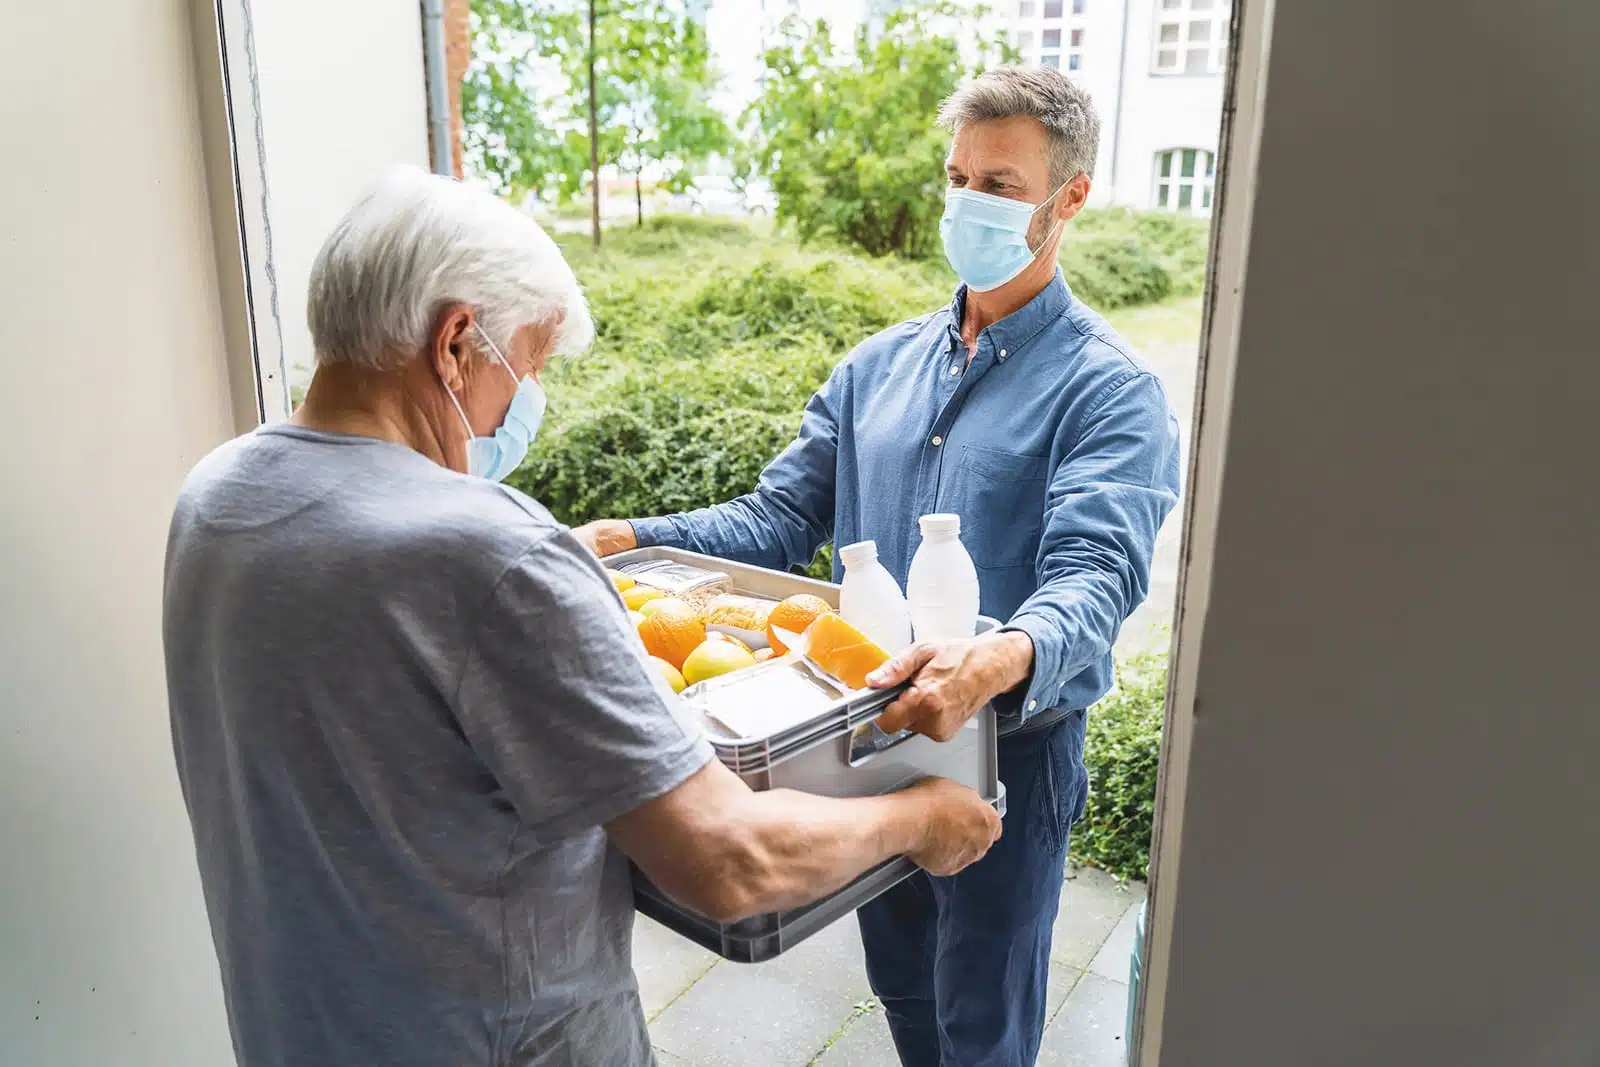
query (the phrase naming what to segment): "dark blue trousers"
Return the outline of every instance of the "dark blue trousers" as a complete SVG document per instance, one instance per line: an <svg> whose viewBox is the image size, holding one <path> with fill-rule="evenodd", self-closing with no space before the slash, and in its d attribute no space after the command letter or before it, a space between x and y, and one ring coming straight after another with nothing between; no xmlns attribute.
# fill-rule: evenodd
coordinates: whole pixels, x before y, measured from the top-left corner
<svg viewBox="0 0 1600 1067"><path fill-rule="evenodd" d="M1003 835L984 859L951 878L934 878L920 872L858 911L870 983L884 1009L903 1067L1034 1067L1044 1027L1051 937L1064 878L1069 829L1087 802L1087 782L1083 767L1084 713L1076 712L1058 724L999 741L999 773L1008 795Z"/></svg>

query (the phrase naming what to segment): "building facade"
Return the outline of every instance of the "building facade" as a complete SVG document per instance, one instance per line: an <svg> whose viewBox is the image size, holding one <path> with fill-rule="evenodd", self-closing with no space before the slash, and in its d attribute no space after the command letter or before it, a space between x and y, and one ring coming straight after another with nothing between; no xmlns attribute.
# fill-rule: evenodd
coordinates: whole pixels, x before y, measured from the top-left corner
<svg viewBox="0 0 1600 1067"><path fill-rule="evenodd" d="M1209 215L1212 205L1231 8L1230 0L1004 0L990 16L996 28L1006 30L1026 61L1060 68L1088 89L1103 119L1101 145L1090 202Z"/></svg>

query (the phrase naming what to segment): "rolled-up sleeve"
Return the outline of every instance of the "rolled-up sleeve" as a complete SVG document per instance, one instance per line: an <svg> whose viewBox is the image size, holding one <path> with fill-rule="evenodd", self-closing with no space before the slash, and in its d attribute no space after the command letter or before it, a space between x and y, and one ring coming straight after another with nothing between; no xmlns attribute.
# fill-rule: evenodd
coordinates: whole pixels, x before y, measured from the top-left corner
<svg viewBox="0 0 1600 1067"><path fill-rule="evenodd" d="M1037 560L1039 587L1019 608L1004 628L1028 634L1034 648L1033 671L1027 687L1007 701L1022 718L1056 707L1070 680L1109 654L1123 622L1147 597L1156 536L1177 501L1179 490L1179 441L1177 423L1159 380L1149 373L1137 373L1111 388L1086 418L1075 443L1057 465L1048 486L1043 534Z"/></svg>
<svg viewBox="0 0 1600 1067"><path fill-rule="evenodd" d="M838 416L837 397L842 369L838 369L807 404L798 436L763 472L754 491L727 503L667 517L631 520L639 547L667 546L772 569L808 566L820 547L832 537L838 445Z"/></svg>
<svg viewBox="0 0 1600 1067"><path fill-rule="evenodd" d="M676 698L648 663L629 626L622 605L599 563L565 530L550 533L516 559L501 576L491 596L474 612L475 628L454 704L463 734L540 843L546 844L610 821L678 786L713 758L708 742L677 713Z"/></svg>

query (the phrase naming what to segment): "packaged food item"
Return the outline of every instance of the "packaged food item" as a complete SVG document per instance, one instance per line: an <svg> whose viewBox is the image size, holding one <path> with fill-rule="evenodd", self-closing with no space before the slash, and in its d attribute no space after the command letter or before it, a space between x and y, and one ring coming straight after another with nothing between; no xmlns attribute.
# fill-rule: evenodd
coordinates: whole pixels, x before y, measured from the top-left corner
<svg viewBox="0 0 1600 1067"><path fill-rule="evenodd" d="M792 659L772 659L738 671L709 679L683 690L684 701L735 738L765 738L820 716L841 696L841 692Z"/></svg>
<svg viewBox="0 0 1600 1067"><path fill-rule="evenodd" d="M642 586L684 600L698 611L704 611L714 597L730 590L731 580L728 574L670 560L654 559L625 563L616 569Z"/></svg>
<svg viewBox="0 0 1600 1067"><path fill-rule="evenodd" d="M705 611L704 617L708 626L722 628L726 631L743 631L734 635L743 638L744 633L764 634L769 616L775 606L775 602L736 594L720 594L711 599Z"/></svg>

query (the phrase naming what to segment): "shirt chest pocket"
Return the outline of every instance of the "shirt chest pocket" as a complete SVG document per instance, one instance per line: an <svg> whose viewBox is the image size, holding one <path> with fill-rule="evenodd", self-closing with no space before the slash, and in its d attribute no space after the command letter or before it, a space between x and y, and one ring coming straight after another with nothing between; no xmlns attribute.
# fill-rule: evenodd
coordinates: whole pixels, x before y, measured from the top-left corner
<svg viewBox="0 0 1600 1067"><path fill-rule="evenodd" d="M1048 475L1048 458L967 444L960 453L955 470L946 469L948 492L944 494L947 507L962 516L963 540L977 567L993 569L1034 565L1042 532Z"/></svg>

